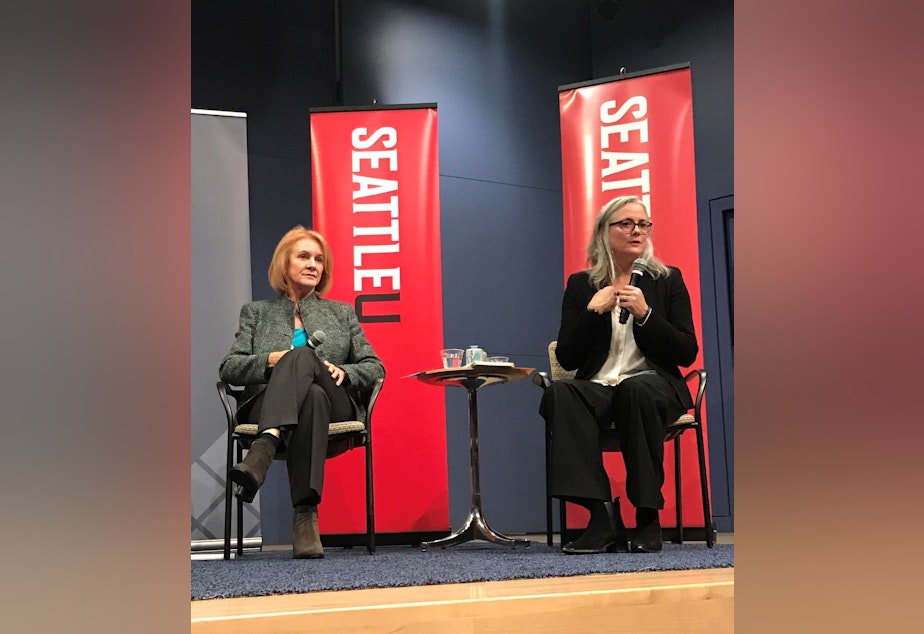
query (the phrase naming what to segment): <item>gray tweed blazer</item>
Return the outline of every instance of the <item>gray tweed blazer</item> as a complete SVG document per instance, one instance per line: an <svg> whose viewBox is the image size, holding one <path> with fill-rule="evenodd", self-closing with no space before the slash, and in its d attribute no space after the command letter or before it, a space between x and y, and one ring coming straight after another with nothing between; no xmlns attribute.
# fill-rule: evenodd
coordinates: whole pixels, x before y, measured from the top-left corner
<svg viewBox="0 0 924 634"><path fill-rule="evenodd" d="M286 296L274 299L254 301L246 304L240 310L240 323L233 345L220 364L219 373L221 380L233 385L245 387L239 407L251 401L266 388L271 370L266 366L270 352L290 349L294 332L294 302ZM344 370L349 382L348 392L360 418L365 417L365 410L353 391L369 389L377 379L385 376L384 365L371 346L352 307L348 303L320 298L314 293L299 302L299 309L308 334L320 329L326 334L325 341L317 348L320 356Z"/></svg>

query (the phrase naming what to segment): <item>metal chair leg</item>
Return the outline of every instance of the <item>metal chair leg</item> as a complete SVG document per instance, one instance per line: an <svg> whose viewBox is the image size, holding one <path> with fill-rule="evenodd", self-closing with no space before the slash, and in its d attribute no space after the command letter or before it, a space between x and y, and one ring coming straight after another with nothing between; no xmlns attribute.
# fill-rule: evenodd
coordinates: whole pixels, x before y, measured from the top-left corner
<svg viewBox="0 0 924 634"><path fill-rule="evenodd" d="M682 481L681 458L681 443L682 433L674 439L674 455L675 463L674 467L675 475L675 493L676 521L677 539L676 543L683 544L684 540L683 533L683 524L682 509L683 505L682 498Z"/></svg>
<svg viewBox="0 0 924 634"><path fill-rule="evenodd" d="M546 498L546 530L547 544L550 548L553 544L553 514L552 510L553 502L549 494L550 488L550 470L551 456L550 431L548 423L546 423L545 434L545 443L546 447L545 464L546 488L545 492Z"/></svg>
<svg viewBox="0 0 924 634"><path fill-rule="evenodd" d="M232 518L231 520L233 502L232 497L231 482L229 476L233 458L233 440L229 434L227 443L226 458L227 468L225 474L225 497L224 520L223 545L223 558L226 560L230 559L231 529Z"/></svg>
<svg viewBox="0 0 924 634"><path fill-rule="evenodd" d="M702 425L697 422L696 431L701 487L703 503L704 521L706 533L706 539L707 547L712 548L715 542L715 531L712 518L710 504L706 466L705 447Z"/></svg>
<svg viewBox="0 0 924 634"><path fill-rule="evenodd" d="M366 445L364 449L366 453L365 459L366 467L366 517L367 539L367 549L370 554L374 553L376 548L375 541L374 506L373 475L373 461L371 433L367 437Z"/></svg>
<svg viewBox="0 0 924 634"><path fill-rule="evenodd" d="M241 498L237 498L237 555L242 558L243 554L243 538L244 530L243 526L244 504ZM243 459L243 451L241 445L237 444L237 463L241 462Z"/></svg>
<svg viewBox="0 0 924 634"><path fill-rule="evenodd" d="M567 530L566 501L559 499L560 532L560 545L564 545L567 541Z"/></svg>

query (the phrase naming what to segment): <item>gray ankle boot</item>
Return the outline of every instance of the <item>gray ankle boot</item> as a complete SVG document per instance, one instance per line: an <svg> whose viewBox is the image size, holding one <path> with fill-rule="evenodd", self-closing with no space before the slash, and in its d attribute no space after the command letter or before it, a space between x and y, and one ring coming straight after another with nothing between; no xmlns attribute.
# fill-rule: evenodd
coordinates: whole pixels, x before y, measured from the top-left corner
<svg viewBox="0 0 924 634"><path fill-rule="evenodd" d="M318 526L318 510L316 505L294 507L293 546L293 557L298 559L323 558L324 554L320 538Z"/></svg>
<svg viewBox="0 0 924 634"><path fill-rule="evenodd" d="M229 479L239 486L236 492L237 496L245 502L252 502L257 492L264 482L267 471L275 456L276 448L269 442L261 438L254 440L243 461L230 470Z"/></svg>

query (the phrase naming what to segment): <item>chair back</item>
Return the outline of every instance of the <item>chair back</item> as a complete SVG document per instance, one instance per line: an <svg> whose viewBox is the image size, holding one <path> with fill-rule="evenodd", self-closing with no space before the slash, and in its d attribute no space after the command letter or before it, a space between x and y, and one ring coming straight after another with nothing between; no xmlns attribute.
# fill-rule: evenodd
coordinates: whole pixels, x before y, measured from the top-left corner
<svg viewBox="0 0 924 634"><path fill-rule="evenodd" d="M557 360L556 353L557 341L554 340L549 343L548 352L550 367L551 379L554 381L565 379L573 379L576 374L576 371L569 371L564 369Z"/></svg>
<svg viewBox="0 0 924 634"><path fill-rule="evenodd" d="M218 381L217 386L218 394L224 410L229 433L233 433L235 424L235 420L239 399L244 391L243 387L232 386L222 381Z"/></svg>
<svg viewBox="0 0 924 634"><path fill-rule="evenodd" d="M354 420L333 422L329 424L329 440L327 458L336 457L356 447L368 444L368 438L371 433L371 423L373 408L383 385L384 379L380 378L376 380L372 387L364 390L352 389L351 394L364 405L365 415L363 420ZM251 443L257 438L258 424L241 423L236 420L237 409L239 405L239 400L244 388L235 386L219 381L216 386L225 412L229 435L245 448L249 448ZM274 459L283 461L286 457L285 448L276 451Z"/></svg>
<svg viewBox="0 0 924 634"><path fill-rule="evenodd" d="M384 378L380 378L375 380L374 384L370 388L363 390L351 389L350 392L353 396L363 407L365 411L365 415L361 421L368 430L370 428L373 409L376 401L383 386Z"/></svg>
<svg viewBox="0 0 924 634"><path fill-rule="evenodd" d="M351 390L352 395L364 406L365 414L362 420L356 420L333 422L329 424L329 435L327 455L328 459L338 456L357 447L371 444L372 424L372 416L375 403L382 388L384 379L380 378L375 381L372 387L364 390Z"/></svg>

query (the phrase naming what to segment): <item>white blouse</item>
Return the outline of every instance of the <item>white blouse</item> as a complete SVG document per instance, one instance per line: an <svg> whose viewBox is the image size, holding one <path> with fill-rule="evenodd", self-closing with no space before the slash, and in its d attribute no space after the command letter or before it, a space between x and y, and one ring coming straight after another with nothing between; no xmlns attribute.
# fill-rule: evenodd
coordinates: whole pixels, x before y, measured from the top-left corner
<svg viewBox="0 0 924 634"><path fill-rule="evenodd" d="M618 318L619 310L611 310L612 332L609 353L606 360L600 370L590 380L601 384L614 386L628 378L642 374L650 374L655 373L653 364L649 363L637 346L634 337L632 325L635 319L632 314L625 324L620 324Z"/></svg>

